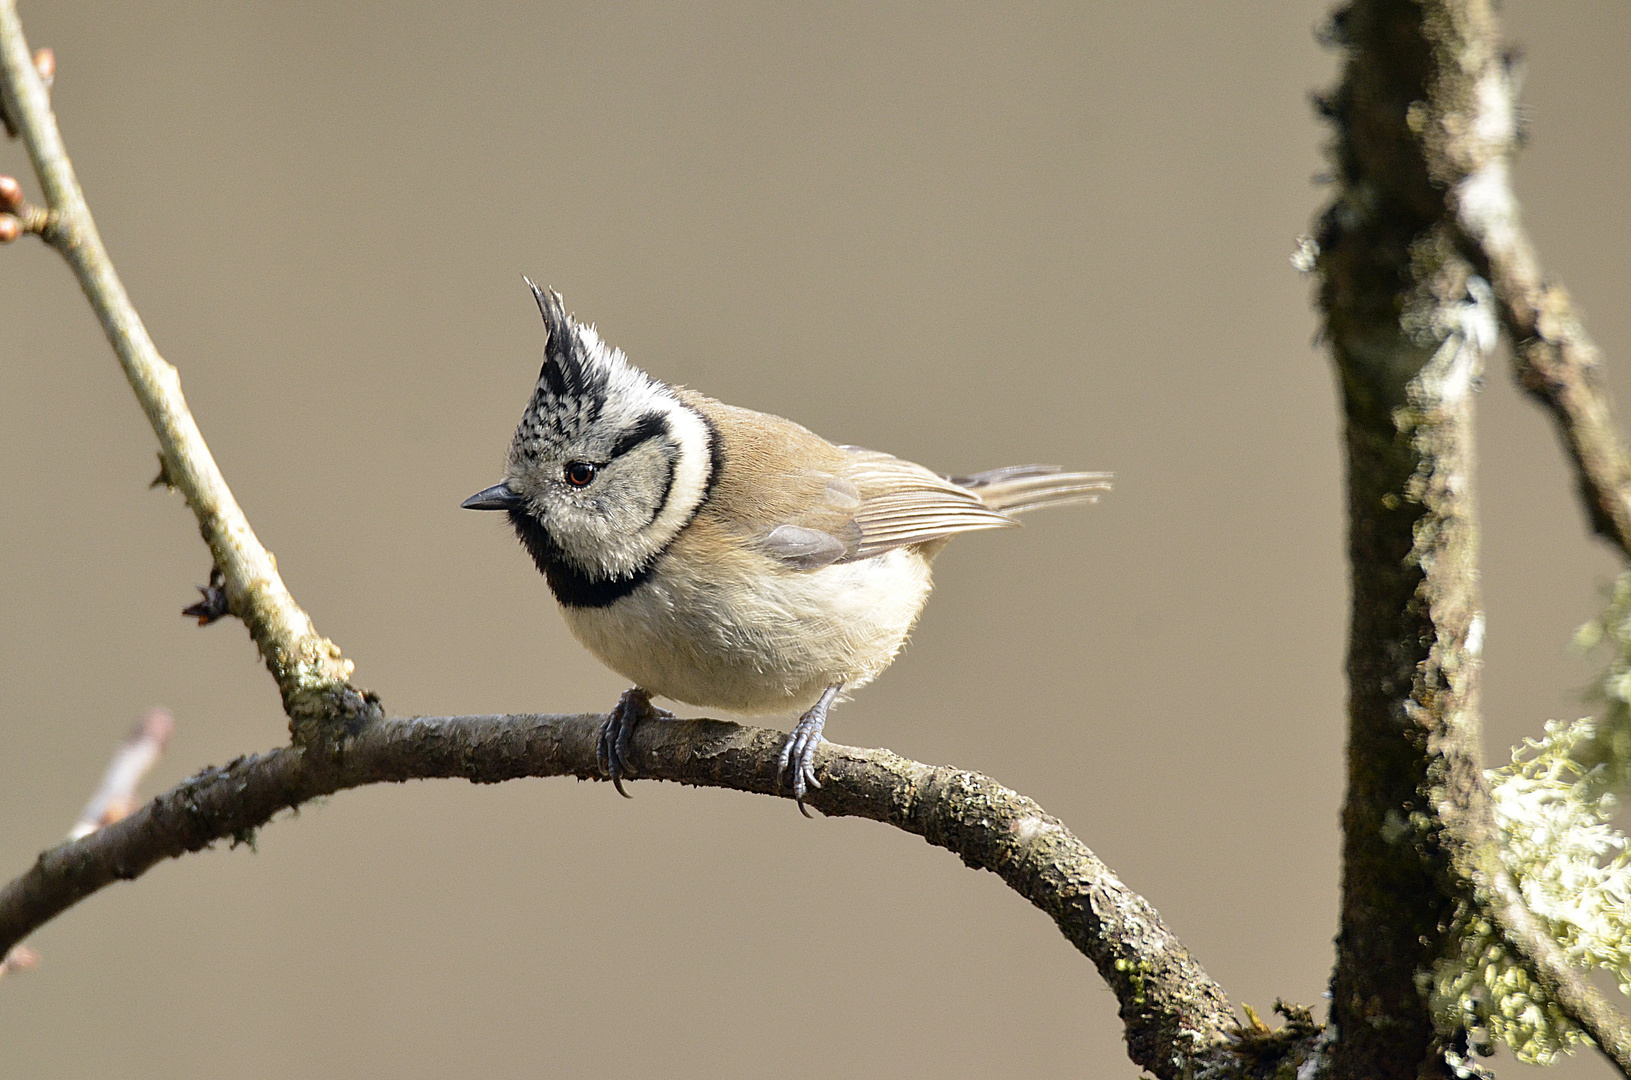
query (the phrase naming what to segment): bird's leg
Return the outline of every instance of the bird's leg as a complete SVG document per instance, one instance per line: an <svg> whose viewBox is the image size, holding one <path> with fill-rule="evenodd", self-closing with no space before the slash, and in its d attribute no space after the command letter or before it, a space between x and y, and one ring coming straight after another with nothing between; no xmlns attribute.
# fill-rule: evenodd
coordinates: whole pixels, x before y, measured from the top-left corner
<svg viewBox="0 0 1631 1080"><path fill-rule="evenodd" d="M778 779L791 768L793 792L800 811L807 817L811 817L802 800L809 789L821 787L814 774L814 758L818 744L823 741L821 733L829 710L841 690L841 684L828 687L817 701L800 719L789 736L780 753L778 764Z"/></svg>
<svg viewBox="0 0 1631 1080"><path fill-rule="evenodd" d="M638 723L646 719L673 719L673 714L652 705L648 692L637 686L623 693L600 727L597 749L597 756L601 771L610 777L618 792L627 798L633 798L623 789L622 776L634 774L627 757L633 732Z"/></svg>

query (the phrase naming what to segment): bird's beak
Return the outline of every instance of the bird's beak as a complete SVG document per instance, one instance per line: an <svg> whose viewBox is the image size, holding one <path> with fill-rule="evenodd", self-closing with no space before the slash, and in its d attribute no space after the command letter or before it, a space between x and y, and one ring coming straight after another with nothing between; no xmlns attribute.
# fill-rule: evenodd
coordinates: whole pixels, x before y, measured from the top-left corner
<svg viewBox="0 0 1631 1080"><path fill-rule="evenodd" d="M521 505L524 499L508 487L506 483L502 482L472 495L460 504L462 508L476 510L507 510Z"/></svg>

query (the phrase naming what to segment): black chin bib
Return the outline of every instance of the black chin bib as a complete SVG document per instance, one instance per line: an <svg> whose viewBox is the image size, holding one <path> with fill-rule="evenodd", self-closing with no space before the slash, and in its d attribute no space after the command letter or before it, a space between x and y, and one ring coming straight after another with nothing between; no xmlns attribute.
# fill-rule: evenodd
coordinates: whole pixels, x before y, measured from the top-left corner
<svg viewBox="0 0 1631 1080"><path fill-rule="evenodd" d="M579 608L603 608L628 595L648 581L658 556L651 559L633 574L626 577L592 577L568 560L545 526L523 508L518 507L509 509L508 514L518 537L531 555L558 602L564 606Z"/></svg>

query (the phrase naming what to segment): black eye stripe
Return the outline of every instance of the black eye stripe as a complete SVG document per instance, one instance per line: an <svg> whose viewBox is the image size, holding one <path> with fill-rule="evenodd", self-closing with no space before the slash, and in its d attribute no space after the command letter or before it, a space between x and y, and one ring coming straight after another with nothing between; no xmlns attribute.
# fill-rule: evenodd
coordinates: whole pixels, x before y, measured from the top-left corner
<svg viewBox="0 0 1631 1080"><path fill-rule="evenodd" d="M609 453L613 460L649 440L670 434L667 418L660 412L650 412L643 415L630 430L620 437Z"/></svg>

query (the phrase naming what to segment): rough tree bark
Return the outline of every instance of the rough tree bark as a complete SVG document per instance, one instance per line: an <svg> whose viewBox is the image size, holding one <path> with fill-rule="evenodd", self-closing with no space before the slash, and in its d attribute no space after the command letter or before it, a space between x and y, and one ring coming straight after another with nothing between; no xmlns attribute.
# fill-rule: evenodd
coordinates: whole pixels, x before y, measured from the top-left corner
<svg viewBox="0 0 1631 1080"><path fill-rule="evenodd" d="M1409 116L1424 117L1435 73L1422 3L1398 0L1352 4L1336 21L1350 48L1344 80L1329 105L1339 130L1336 152L1341 188L1320 229L1321 298L1345 412L1352 609L1349 645L1348 795L1343 812L1343 899L1332 988L1333 1076L1346 1077L1449 1076L1438 1031L1417 978L1449 950L1445 939L1459 898L1440 888L1443 851L1432 789L1479 772L1476 739L1479 614L1476 572L1476 532L1471 505L1472 395L1489 344L1478 329L1493 316L1472 302L1474 286Z"/></svg>

